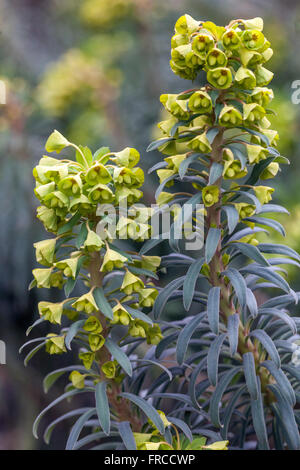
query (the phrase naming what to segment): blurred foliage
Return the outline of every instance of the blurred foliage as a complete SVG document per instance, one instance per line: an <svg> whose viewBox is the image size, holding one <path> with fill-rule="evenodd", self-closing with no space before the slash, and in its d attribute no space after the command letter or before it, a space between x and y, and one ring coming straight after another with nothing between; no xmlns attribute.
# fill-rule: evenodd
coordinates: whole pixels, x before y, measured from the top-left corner
<svg viewBox="0 0 300 470"><path fill-rule="evenodd" d="M95 149L103 145L112 145L117 150L127 145L135 147L142 153L141 165L145 171L159 158L155 152L145 155L145 149L154 131L152 122L158 122L160 110L159 95L166 89L174 93L185 87L180 78L175 77L168 66L169 40L176 18L186 12L198 18L209 18L222 24L229 18L263 16L267 33L276 52L269 65L276 75L274 106L278 115L272 117L272 125L280 131L280 149L291 161L291 167L284 170L280 185L277 189L277 202L288 206L292 216L284 219L289 244L294 248L300 248L300 196L298 180L300 172L298 153L300 148L299 131L300 123L299 106L291 105L291 82L300 78L299 48L300 12L298 0L261 0L253 1L223 0L130 0L37 0L3 0L0 4L0 43L1 77L7 87L7 104L0 106L1 155L0 174L0 260L2 268L0 276L0 338L7 342L9 353L8 363L1 375L1 396L6 393L12 398L9 407L17 410L13 419L8 417L6 400L0 401L0 440L6 448L34 448L36 444L28 433L32 414L18 404L17 392L22 384L24 400L37 409L41 404L40 384L39 375L45 373L50 365L46 362L34 362L30 370L24 371L17 350L24 341L24 330L32 320L37 303L36 292L27 290L31 271L35 264L32 243L40 238L41 228L35 217L36 204L32 195L32 169L42 154L46 137L55 127L76 143L85 143ZM147 176L144 190L147 202L153 202L152 176ZM53 448L61 448L63 444L59 440L53 443ZM294 277L295 286L300 283L300 278ZM49 300L56 300L51 293Z"/></svg>

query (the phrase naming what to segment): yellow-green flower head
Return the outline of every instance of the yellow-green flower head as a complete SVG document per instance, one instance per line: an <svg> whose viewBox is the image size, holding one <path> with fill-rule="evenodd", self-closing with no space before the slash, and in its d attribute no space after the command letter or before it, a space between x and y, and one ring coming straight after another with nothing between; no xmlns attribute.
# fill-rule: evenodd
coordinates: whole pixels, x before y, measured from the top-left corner
<svg viewBox="0 0 300 470"><path fill-rule="evenodd" d="M156 345L162 340L163 336L161 332L160 328L158 324L153 324L153 326L149 326L146 330L146 336L148 345L149 344Z"/></svg>
<svg viewBox="0 0 300 470"><path fill-rule="evenodd" d="M105 342L105 338L100 334L91 333L88 337L90 347L93 352L95 352L101 349L103 346Z"/></svg>
<svg viewBox="0 0 300 470"><path fill-rule="evenodd" d="M210 207L219 201L219 190L218 186L214 185L210 185L203 188L202 193L202 198L203 202L206 207Z"/></svg>
<svg viewBox="0 0 300 470"><path fill-rule="evenodd" d="M135 166L139 161L140 157L140 154L136 149L127 147L128 148L126 148L119 152L114 153L115 159L114 159L119 166L131 168Z"/></svg>
<svg viewBox="0 0 300 470"><path fill-rule="evenodd" d="M51 181L56 182L63 178L64 178L68 175L68 171L69 165L58 160L54 158L46 156L43 156L39 162L39 163L33 170L33 175L37 182L41 184L46 184Z"/></svg>
<svg viewBox="0 0 300 470"><path fill-rule="evenodd" d="M48 338L46 342L45 347L46 352L50 354L50 355L55 354L63 354L61 353L67 352L65 345L65 337L63 336L59 336L53 333L49 333L46 338Z"/></svg>
<svg viewBox="0 0 300 470"><path fill-rule="evenodd" d="M240 160L235 160L229 159L226 161L225 159L223 174L224 179L239 179L243 177L247 174L247 170L246 166L242 171L242 166Z"/></svg>
<svg viewBox="0 0 300 470"><path fill-rule="evenodd" d="M180 67L172 60L171 59L170 64L171 70L177 75L185 79L193 80L195 79L197 75L197 71L196 70L189 67L184 67L186 68Z"/></svg>
<svg viewBox="0 0 300 470"><path fill-rule="evenodd" d="M129 205L134 204L134 203L139 201L143 195L143 192L135 188L129 188L122 186L124 187L118 187L116 190L115 194L115 198L117 203L121 203L123 200L123 203L126 199Z"/></svg>
<svg viewBox="0 0 300 470"><path fill-rule="evenodd" d="M200 31L200 32L194 35L193 37L192 44L192 48L195 54L200 56L201 58L205 58L206 54L214 47L214 39L212 35L205 33Z"/></svg>
<svg viewBox="0 0 300 470"><path fill-rule="evenodd" d="M245 48L241 48L240 50L239 48L239 54L241 62L242 65L247 68L248 67L252 68L256 66L262 62L264 60L262 54L259 53L254 51L251 51Z"/></svg>
<svg viewBox="0 0 300 470"><path fill-rule="evenodd" d="M124 263L128 261L126 257L108 247L105 255L103 261L100 271L103 272L109 272L115 269L119 269L123 267Z"/></svg>
<svg viewBox="0 0 300 470"><path fill-rule="evenodd" d="M218 441L213 443L209 445L205 445L201 447L202 449L216 451L221 451L228 450L228 446L229 442L228 440L224 441Z"/></svg>
<svg viewBox="0 0 300 470"><path fill-rule="evenodd" d="M57 303L56 303L41 301L38 305L39 312L40 316L51 323L56 324L61 324L61 319L63 312L63 302Z"/></svg>
<svg viewBox="0 0 300 470"><path fill-rule="evenodd" d="M204 60L200 56L195 54L193 50L190 48L189 52L185 55L185 62L187 67L193 70L193 72L196 72L197 69L204 64Z"/></svg>
<svg viewBox="0 0 300 470"><path fill-rule="evenodd" d="M186 58L188 54L192 53L192 49L191 44L187 44L185 45L181 45L171 50L171 56L174 63L179 67L184 68L186 65Z"/></svg>
<svg viewBox="0 0 300 470"><path fill-rule="evenodd" d="M117 324L119 323L126 326L130 324L131 318L130 314L128 313L125 307L124 307L118 302L113 308L113 321L110 322L113 324Z"/></svg>
<svg viewBox="0 0 300 470"><path fill-rule="evenodd" d="M58 153L66 147L70 145L70 143L61 133L56 130L53 130L55 131L51 134L47 140L45 147L48 153L49 152L54 152L54 151Z"/></svg>
<svg viewBox="0 0 300 470"><path fill-rule="evenodd" d="M279 165L277 162L273 162L269 164L265 170L264 169L260 176L260 179L264 180L274 178L277 174L279 170Z"/></svg>
<svg viewBox="0 0 300 470"><path fill-rule="evenodd" d="M99 235L95 232L89 229L87 237L84 243L84 248L89 252L100 251L104 244Z"/></svg>
<svg viewBox="0 0 300 470"><path fill-rule="evenodd" d="M65 281L61 272L55 272L51 274L50 281L50 285L51 287L55 287L60 289L62 288Z"/></svg>
<svg viewBox="0 0 300 470"><path fill-rule="evenodd" d="M93 362L95 358L95 353L88 351L86 352L80 352L78 356L79 358L82 362L84 366L87 370L91 369Z"/></svg>
<svg viewBox="0 0 300 470"><path fill-rule="evenodd" d="M230 69L225 67L216 67L218 68L210 69L207 74L207 79L210 84L216 88L221 89L226 89L230 87L232 83L232 75Z"/></svg>
<svg viewBox="0 0 300 470"><path fill-rule="evenodd" d="M247 217L251 217L255 212L256 208L255 205L250 204L246 203L235 203L234 205L239 214L240 219L243 219Z"/></svg>
<svg viewBox="0 0 300 470"><path fill-rule="evenodd" d="M141 307L152 307L154 304L155 300L158 295L158 293L157 289L153 288L146 288L139 291L139 303Z"/></svg>
<svg viewBox="0 0 300 470"><path fill-rule="evenodd" d="M77 389L83 389L85 385L85 379L86 375L85 374L81 374L79 371L73 370L69 376L69 380L71 381L73 386Z"/></svg>
<svg viewBox="0 0 300 470"><path fill-rule="evenodd" d="M79 196L82 190L82 182L81 178L79 174L75 174L77 175L70 175L63 179L58 183L58 189L62 192L66 194L68 196Z"/></svg>
<svg viewBox="0 0 300 470"><path fill-rule="evenodd" d="M256 103L265 108L267 107L270 102L274 97L273 89L269 89L264 87L256 87L251 94L250 98L252 102Z"/></svg>
<svg viewBox="0 0 300 470"><path fill-rule="evenodd" d="M156 272L157 268L160 266L161 262L161 258L158 256L147 256L143 255L142 258L141 263L141 267L145 269L149 270L153 272Z"/></svg>
<svg viewBox="0 0 300 470"><path fill-rule="evenodd" d="M172 49L177 47L181 45L187 44L189 43L189 39L187 34L174 34L171 39L171 47Z"/></svg>
<svg viewBox="0 0 300 470"><path fill-rule="evenodd" d="M243 118L240 112L233 106L226 106L228 105L224 106L219 116L219 124L226 127L233 127L240 126L242 123Z"/></svg>
<svg viewBox="0 0 300 470"><path fill-rule="evenodd" d="M237 71L235 75L235 81L238 86L244 89L254 89L256 86L256 77L254 73L250 70L242 66L237 70Z"/></svg>
<svg viewBox="0 0 300 470"><path fill-rule="evenodd" d="M32 271L32 273L36 282L38 288L50 288L51 286L51 282L52 268L45 269L41 268L37 268Z"/></svg>
<svg viewBox="0 0 300 470"><path fill-rule="evenodd" d="M50 209L45 206L39 206L37 209L37 217L43 224L46 229L47 230L51 232L56 232L58 227L58 218L54 210Z"/></svg>
<svg viewBox="0 0 300 470"><path fill-rule="evenodd" d="M88 332L96 334L101 333L103 330L103 328L98 318L92 315L86 320L83 326L83 329Z"/></svg>
<svg viewBox="0 0 300 470"><path fill-rule="evenodd" d="M127 295L131 295L132 293L142 291L140 290L144 288L144 284L141 279L130 272L128 271L127 270L120 289Z"/></svg>
<svg viewBox="0 0 300 470"><path fill-rule="evenodd" d="M167 156L164 160L167 162L167 166L169 169L176 170L177 173L181 164L186 158L187 156L187 154L179 154L181 155L176 155L168 157Z"/></svg>
<svg viewBox="0 0 300 470"><path fill-rule="evenodd" d="M240 238L242 239L236 240L239 242L246 243L251 245L256 246L260 243L259 242L255 237L255 234L251 235L248 235L244 237Z"/></svg>
<svg viewBox="0 0 300 470"><path fill-rule="evenodd" d="M222 38L222 42L224 47L230 50L234 50L238 48L240 45L240 38L238 33L235 29L231 28L230 28L223 34Z"/></svg>
<svg viewBox="0 0 300 470"><path fill-rule="evenodd" d="M55 250L56 243L56 239L46 239L48 240L44 240L34 243L33 247L34 246L36 250L36 260L41 264L45 266L50 266L53 262Z"/></svg>
<svg viewBox="0 0 300 470"><path fill-rule="evenodd" d="M157 175L159 178L160 184L170 177L176 174L178 172L174 169L160 169L158 170L157 171ZM169 187L173 185L174 183L173 179L166 184L166 187Z"/></svg>
<svg viewBox="0 0 300 470"><path fill-rule="evenodd" d="M276 147L279 139L279 136L277 131L269 129L263 129L262 132L269 140L269 141L271 145ZM263 144L262 141L261 144Z"/></svg>
<svg viewBox="0 0 300 470"><path fill-rule="evenodd" d="M188 106L190 110L199 113L210 113L212 110L212 103L211 99L209 95L206 91L202 90L199 90L192 94L188 101Z"/></svg>
<svg viewBox="0 0 300 470"><path fill-rule="evenodd" d="M41 201L43 201L45 197L49 194L54 192L56 187L56 186L55 182L50 182L46 184L41 184L37 183L37 185L35 189L34 188L34 192L37 198Z"/></svg>
<svg viewBox="0 0 300 470"><path fill-rule="evenodd" d="M263 65L258 65L258 66L255 72L257 86L262 87L266 86L270 83L273 78L274 74L270 71L262 66Z"/></svg>
<svg viewBox="0 0 300 470"><path fill-rule="evenodd" d="M92 292L91 291L86 294L83 295L76 300L72 305L73 308L80 312L83 311L89 314L99 310L99 309L94 299Z"/></svg>
<svg viewBox="0 0 300 470"><path fill-rule="evenodd" d="M88 198L88 197L81 193L80 197L77 197L72 200L70 204L69 210L74 213L75 212L80 211L84 216L88 213L93 210L93 206L91 202Z"/></svg>
<svg viewBox="0 0 300 470"><path fill-rule="evenodd" d="M146 334L147 324L141 320L135 320L131 322L129 327L128 332L132 337L139 337L146 338Z"/></svg>
<svg viewBox="0 0 300 470"><path fill-rule="evenodd" d="M175 32L182 35L190 34L198 30L199 26L199 22L193 19L190 15L186 14L185 14L178 19L175 25Z"/></svg>
<svg viewBox="0 0 300 470"><path fill-rule="evenodd" d="M119 185L123 185L128 187L135 188L142 186L144 182L144 173L142 169L137 167L132 169L131 169L124 167L115 167L113 177L115 184Z"/></svg>
<svg viewBox="0 0 300 470"><path fill-rule="evenodd" d="M265 204L269 203L272 199L272 193L274 192L274 188L265 186L254 186L253 189L257 198L258 198L261 204Z"/></svg>
<svg viewBox="0 0 300 470"><path fill-rule="evenodd" d="M258 163L262 160L266 159L268 155L268 151L259 145L254 145L246 144L248 159L250 164Z"/></svg>
<svg viewBox="0 0 300 470"><path fill-rule="evenodd" d="M206 59L206 66L210 69L214 69L217 67L226 67L227 63L227 57L224 52L219 49L215 47L207 54Z"/></svg>
<svg viewBox="0 0 300 470"><path fill-rule="evenodd" d="M173 94L164 94L160 96L160 100L163 105L167 111L168 111L175 117L179 119L186 120L189 118L189 113L187 105L188 101L189 100L186 100L178 99L179 95Z"/></svg>
<svg viewBox="0 0 300 470"><path fill-rule="evenodd" d="M158 197L156 201L159 206L161 206L167 204L174 199L175 195L167 192L161 192Z"/></svg>
<svg viewBox="0 0 300 470"><path fill-rule="evenodd" d="M259 123L264 117L266 113L265 109L263 107L256 103L251 103L247 104L243 104L243 118L246 125L251 125Z"/></svg>
<svg viewBox="0 0 300 470"><path fill-rule="evenodd" d="M195 151L198 151L202 153L207 153L211 152L212 148L209 141L206 136L206 133L204 133L196 137L189 142L188 147Z"/></svg>
<svg viewBox="0 0 300 470"><path fill-rule="evenodd" d="M57 268L63 271L63 273L66 277L70 277L74 279L76 278L77 267L78 265L79 257L73 257L75 258L70 258L63 260L59 261L55 264L56 268Z"/></svg>
<svg viewBox="0 0 300 470"><path fill-rule="evenodd" d="M105 184L109 183L112 179L111 175L108 170L104 165L99 162L96 162L87 172L85 176L85 180L89 185L93 186L99 183L104 184Z"/></svg>
<svg viewBox="0 0 300 470"><path fill-rule="evenodd" d="M250 50L260 50L264 44L265 40L265 38L262 32L258 30L252 30L246 30L242 33L241 38L241 40L245 47Z"/></svg>
<svg viewBox="0 0 300 470"><path fill-rule="evenodd" d="M112 379L115 377L116 373L116 362L114 361L108 361L102 365L101 368L102 371L106 377L106 378L111 379Z"/></svg>
<svg viewBox="0 0 300 470"><path fill-rule="evenodd" d="M47 194L44 199L44 203L48 208L57 209L55 208L63 209L67 210L69 207L69 199L65 194L60 191L54 191L54 192Z"/></svg>

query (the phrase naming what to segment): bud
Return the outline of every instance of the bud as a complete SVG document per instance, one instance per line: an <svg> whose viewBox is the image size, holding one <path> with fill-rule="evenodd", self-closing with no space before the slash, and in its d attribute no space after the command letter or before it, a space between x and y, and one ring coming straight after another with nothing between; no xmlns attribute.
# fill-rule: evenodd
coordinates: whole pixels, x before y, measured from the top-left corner
<svg viewBox="0 0 300 470"><path fill-rule="evenodd" d="M55 334L51 333L50 332L47 336L48 339L46 341L45 348L46 352L50 354L50 355L55 354L63 354L61 353L67 352L65 345L65 337L63 336L59 336Z"/></svg>
<svg viewBox="0 0 300 470"><path fill-rule="evenodd" d="M127 311L122 305L122 304L118 302L113 308L113 321L110 322L113 324L117 324L119 323L126 326L129 325L131 318L130 314Z"/></svg>
<svg viewBox="0 0 300 470"><path fill-rule="evenodd" d="M128 332L132 337L139 337L146 338L146 334L147 324L141 320L135 320L131 322L129 327Z"/></svg>
<svg viewBox="0 0 300 470"><path fill-rule="evenodd" d="M227 63L227 57L224 52L217 48L214 48L207 54L206 59L206 66L210 69L214 69L217 67L226 67Z"/></svg>
<svg viewBox="0 0 300 470"><path fill-rule="evenodd" d="M101 349L103 346L105 342L105 338L100 334L91 333L88 337L90 347L93 352L95 352Z"/></svg>
<svg viewBox="0 0 300 470"><path fill-rule="evenodd" d="M254 213L255 214L256 209L255 205L250 204L246 203L235 203L234 205L239 214L240 219L243 219L247 217L251 217Z"/></svg>
<svg viewBox="0 0 300 470"><path fill-rule="evenodd" d="M210 185L205 187L204 187L202 191L202 198L203 202L206 207L210 207L219 201L219 190L218 186L214 185Z"/></svg>
<svg viewBox="0 0 300 470"><path fill-rule="evenodd" d="M109 272L115 269L119 269L123 267L124 263L128 261L126 257L125 257L119 253L107 247L107 250L105 255L103 261L100 271L103 272Z"/></svg>
<svg viewBox="0 0 300 470"><path fill-rule="evenodd" d="M158 295L158 293L157 289L153 288L146 288L139 291L139 303L141 307L152 307L154 304L155 300Z"/></svg>
<svg viewBox="0 0 300 470"><path fill-rule="evenodd" d="M269 164L265 170L264 169L260 176L260 179L264 180L274 178L277 174L279 170L279 165L277 162L273 162Z"/></svg>
<svg viewBox="0 0 300 470"><path fill-rule="evenodd" d="M204 133L200 135L191 140L188 145L191 149L195 151L199 151L202 153L208 153L212 151L212 148L209 141L206 136L206 133Z"/></svg>
<svg viewBox="0 0 300 470"><path fill-rule="evenodd" d="M65 178L61 180L58 184L58 189L65 194L70 197L73 196L79 196L81 192L82 188L82 182L81 178L79 174L75 174L77 175L72 175Z"/></svg>
<svg viewBox="0 0 300 470"><path fill-rule="evenodd" d="M153 326L149 326L146 330L147 345L148 344L156 345L162 340L163 336L161 332L160 328L158 324L153 324Z"/></svg>
<svg viewBox="0 0 300 470"><path fill-rule="evenodd" d="M182 35L190 34L198 30L198 29L200 25L198 21L194 20L190 15L186 14L185 14L178 19L175 25L175 32Z"/></svg>
<svg viewBox="0 0 300 470"><path fill-rule="evenodd" d="M91 186L93 186L99 183L104 184L106 184L110 182L112 178L109 172L106 167L102 164L98 162L96 162L88 171L85 176L85 179L87 183Z"/></svg>
<svg viewBox="0 0 300 470"><path fill-rule="evenodd" d="M210 113L212 110L212 102L210 97L208 93L204 91L200 90L192 94L188 101L188 106L190 110L199 113Z"/></svg>
<svg viewBox="0 0 300 470"><path fill-rule="evenodd" d="M98 234L93 231L89 229L87 237L84 243L84 248L89 252L100 251L104 244L104 243L101 239Z"/></svg>
<svg viewBox="0 0 300 470"><path fill-rule="evenodd" d="M77 389L83 389L85 385L85 379L86 375L79 372L75 370L74 372L73 370L69 376L69 380L73 383L71 384Z"/></svg>
<svg viewBox="0 0 300 470"><path fill-rule="evenodd" d="M111 379L112 379L115 377L116 373L116 362L114 361L108 361L102 365L101 368L102 371L106 377L106 378Z"/></svg>
<svg viewBox="0 0 300 470"><path fill-rule="evenodd" d="M98 311L99 309L94 299L93 295L91 291L87 292L89 293L83 295L76 300L72 305L72 307L76 309L79 312L84 311L85 313L90 314L94 312L94 311Z"/></svg>
<svg viewBox="0 0 300 470"><path fill-rule="evenodd" d="M97 334L102 332L103 328L98 318L94 316L90 316L85 322L83 326L83 328L84 330L92 333Z"/></svg>
<svg viewBox="0 0 300 470"><path fill-rule="evenodd" d="M139 161L140 157L139 153L136 149L127 147L128 148L126 148L119 152L114 153L115 159L114 159L119 166L124 166L130 168L134 167Z"/></svg>
<svg viewBox="0 0 300 470"><path fill-rule="evenodd" d="M233 28L229 29L223 34L222 38L222 42L224 47L230 50L234 50L240 46L240 39L238 34Z"/></svg>
<svg viewBox="0 0 300 470"><path fill-rule="evenodd" d="M257 197L261 204L265 204L269 203L272 199L272 193L274 192L274 188L265 186L254 186L253 189L255 193L256 197Z"/></svg>
<svg viewBox="0 0 300 470"><path fill-rule="evenodd" d="M34 246L36 250L36 261L45 266L50 266L53 262L54 255L56 243L56 239L48 239L38 242L34 243L33 247Z"/></svg>
<svg viewBox="0 0 300 470"><path fill-rule="evenodd" d="M47 140L45 147L47 152L51 152L55 151L56 153L60 153L64 148L70 145L70 143L61 133L56 130L53 130L55 131L51 134Z"/></svg>
<svg viewBox="0 0 300 470"><path fill-rule="evenodd" d="M218 89L226 89L230 87L232 83L232 76L231 72L229 68L225 68L220 67L209 70L207 74L207 79L209 83L213 86Z"/></svg>
<svg viewBox="0 0 300 470"><path fill-rule="evenodd" d="M95 358L95 353L91 352L87 351L89 352L83 352L79 353L78 357L83 363L84 367L88 370L90 370L92 366L93 362Z"/></svg>
<svg viewBox="0 0 300 470"><path fill-rule="evenodd" d="M200 58L205 58L206 54L214 47L214 40L212 36L208 34L201 32L194 36L192 43L192 49L196 55L200 56Z"/></svg>
<svg viewBox="0 0 300 470"><path fill-rule="evenodd" d="M63 273L66 277L75 279L76 278L78 262L79 261L79 257L77 255L77 257L65 259L60 261L55 264L55 267L63 271Z"/></svg>
<svg viewBox="0 0 300 470"><path fill-rule="evenodd" d="M239 87L240 87L244 89L251 89L255 88L256 84L256 77L254 73L250 70L242 66L238 69L238 70L235 75L235 81Z"/></svg>
<svg viewBox="0 0 300 470"><path fill-rule="evenodd" d="M224 106L219 116L219 124L226 127L233 127L240 126L242 123L243 118L241 114L235 107L225 105L227 106Z"/></svg>

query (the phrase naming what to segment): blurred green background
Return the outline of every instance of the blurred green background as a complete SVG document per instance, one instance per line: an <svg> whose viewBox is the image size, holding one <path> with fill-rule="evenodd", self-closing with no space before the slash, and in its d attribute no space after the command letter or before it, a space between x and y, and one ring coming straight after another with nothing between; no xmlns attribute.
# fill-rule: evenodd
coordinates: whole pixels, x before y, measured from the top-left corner
<svg viewBox="0 0 300 470"><path fill-rule="evenodd" d="M31 279L31 271L36 265L32 243L45 237L41 225L35 218L36 201L33 194L32 168L41 156L46 138L55 127L76 144L88 145L94 150L103 145L109 145L116 152L126 145L136 147L142 154L141 165L145 171L160 158L157 153L146 154L145 149L157 132L155 124L161 117L159 95L164 92L176 93L190 85L174 75L169 68L170 39L176 19L185 12L201 20L209 19L219 24L226 24L233 18L263 17L265 22L265 34L271 42L275 53L268 67L276 73L272 85L275 89L273 127L278 129L281 139L279 145L281 152L291 160L291 167L284 167L280 178L275 179L276 202L287 206L292 216L279 217L287 231L286 242L272 233L273 238L300 251L300 161L298 156L300 144L300 105L291 104L292 82L300 78L299 50L300 46L300 3L295 0L165 0L0 0L0 78L6 85L7 103L0 106L0 180L0 338L7 344L7 364L0 367L0 449L40 449L45 447L41 440L35 441L31 433L32 418L51 398L43 395L42 378L56 364L56 360L41 354L25 369L17 350L25 340L25 330L37 316L37 302L42 296L36 289L28 292L27 287ZM144 188L146 202L154 203L154 185L158 184L155 176L147 176ZM50 449L64 449L65 429L62 424L53 438ZM293 267L289 272L294 289L300 290L300 275ZM56 396L58 389L54 389L50 396Z"/></svg>

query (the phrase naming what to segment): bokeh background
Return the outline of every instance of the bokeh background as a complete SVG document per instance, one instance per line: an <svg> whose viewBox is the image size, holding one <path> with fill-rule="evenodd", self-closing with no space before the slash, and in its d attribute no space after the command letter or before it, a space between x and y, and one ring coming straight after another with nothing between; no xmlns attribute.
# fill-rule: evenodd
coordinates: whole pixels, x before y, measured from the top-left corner
<svg viewBox="0 0 300 470"><path fill-rule="evenodd" d="M291 160L291 166L282 170L281 178L275 180L276 202L287 206L292 215L278 218L287 229L286 243L300 251L300 105L291 104L292 82L300 78L300 5L299 0L128 0L0 0L0 79L6 83L7 103L0 106L0 337L7 345L7 365L0 365L0 449L42 449L46 446L32 437L31 428L34 416L57 394L58 388L45 397L42 390L42 378L55 365L55 360L41 353L25 370L18 349L25 340L25 330L37 317L37 302L41 297L41 291L27 289L35 263L32 243L44 237L41 224L35 219L36 201L33 194L32 168L41 156L46 138L55 127L76 144L88 145L94 150L105 144L117 151L126 146L136 147L142 154L141 165L145 171L159 159L158 153L146 154L145 149L157 134L155 123L162 118L159 95L164 92L179 92L189 85L172 73L169 67L170 38L176 19L185 12L201 20L209 19L219 24L226 24L233 18L248 18L259 16L264 18L266 35L276 51L268 66L276 73L272 83L276 96L273 106L278 115L272 117L273 126L278 129L281 138L279 146L281 152ZM147 176L144 188L146 201L152 204L154 196L153 186L157 185L156 176ZM64 449L65 430L62 424L51 442L51 449ZM300 274L293 268L289 270L294 289L300 290ZM271 237L280 242L285 242L273 233Z"/></svg>

